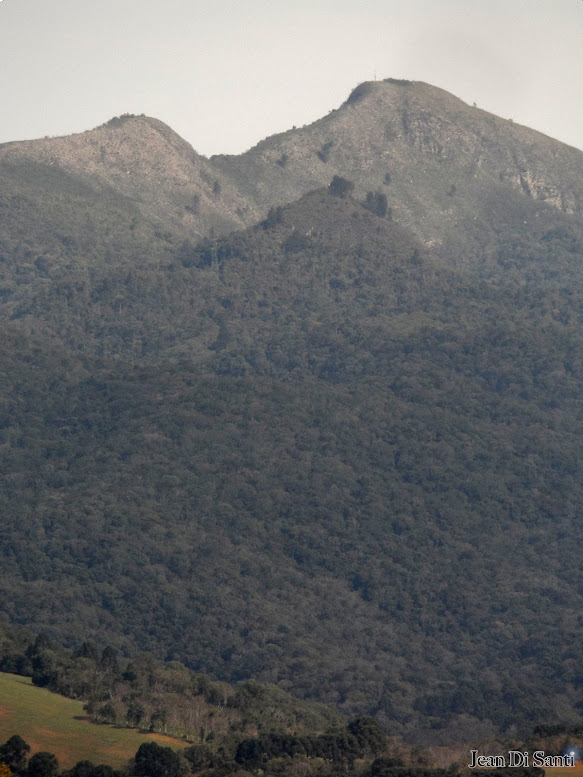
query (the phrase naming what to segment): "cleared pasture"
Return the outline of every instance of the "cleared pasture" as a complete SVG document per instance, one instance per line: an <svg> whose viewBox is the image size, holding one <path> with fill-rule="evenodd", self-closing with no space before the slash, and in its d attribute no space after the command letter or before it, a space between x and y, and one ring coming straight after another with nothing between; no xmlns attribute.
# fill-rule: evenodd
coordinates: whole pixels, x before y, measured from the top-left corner
<svg viewBox="0 0 583 777"><path fill-rule="evenodd" d="M88 720L83 709L83 702L69 699L32 685L30 678L0 672L0 744L14 734L19 734L31 747L31 753L39 751L50 751L57 756L60 766L67 768L84 759L90 760L96 764L105 763L115 767L123 765L132 757L143 742L152 741L179 749L187 747L187 743L157 734L152 734L134 729L119 728L109 725L95 725Z"/></svg>

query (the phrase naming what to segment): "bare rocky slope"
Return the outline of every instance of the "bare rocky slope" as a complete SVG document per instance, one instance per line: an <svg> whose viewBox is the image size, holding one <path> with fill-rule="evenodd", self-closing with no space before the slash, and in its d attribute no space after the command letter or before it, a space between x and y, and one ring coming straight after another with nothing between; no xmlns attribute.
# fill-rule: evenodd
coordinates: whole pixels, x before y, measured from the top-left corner
<svg viewBox="0 0 583 777"><path fill-rule="evenodd" d="M10 143L0 146L0 163L20 165L30 162L60 169L105 192L113 190L131 201L148 217L164 223L171 228L195 237L201 237L214 231L223 232L240 227L257 219L260 213L257 207L250 205L213 165L164 123L149 117L128 115L115 118L95 129L69 136Z"/></svg>
<svg viewBox="0 0 583 777"><path fill-rule="evenodd" d="M334 174L353 180L360 195L371 189L386 193L395 218L430 244L452 241L454 234L474 220L491 221L491 199L516 193L565 213L581 215L583 208L583 153L544 135L466 104L447 92L422 82L389 81L361 83L340 108L311 125L268 138L242 156L212 157L213 164L231 178L240 191L263 208L292 200L309 190L328 183Z"/></svg>
<svg viewBox="0 0 583 777"><path fill-rule="evenodd" d="M120 116L93 130L67 137L10 143L0 146L0 163L17 164L29 160L63 170L128 197L149 218L155 219L192 238L224 233L257 222L271 207L291 202L311 190L328 184L335 174L353 181L360 196L371 190L385 192L395 220L414 231L427 245L441 247L442 253L457 259L488 249L488 230L499 218L498 207L527 200L568 215L580 216L583 212L583 153L533 130L471 106L443 90L424 83L389 80L361 83L340 107L312 124L267 138L242 155L204 158L164 123L145 116ZM463 231L465 238L461 246L459 234Z"/></svg>

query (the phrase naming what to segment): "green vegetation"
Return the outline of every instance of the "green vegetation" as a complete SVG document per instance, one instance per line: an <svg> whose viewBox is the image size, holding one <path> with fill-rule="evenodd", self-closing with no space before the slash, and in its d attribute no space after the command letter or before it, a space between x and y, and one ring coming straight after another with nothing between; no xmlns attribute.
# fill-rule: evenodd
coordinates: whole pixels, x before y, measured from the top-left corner
<svg viewBox="0 0 583 777"><path fill-rule="evenodd" d="M489 282L454 273L430 255L405 231L349 200L317 192L248 232L180 249L171 264L129 276L101 288L71 289L65 309L59 282L45 286L33 316L10 323L3 339L2 491L4 567L2 598L12 622L33 624L76 646L89 638L127 652L144 649L230 682L255 676L310 699L338 705L345 714L373 713L394 733L429 725L463 733L462 719L487 727L529 726L565 713L578 715L579 624L569 614L578 601L581 490L580 341L577 284L581 242L575 225L531 235L500 256L500 273ZM56 333L53 347L17 332L22 320ZM163 355L175 359L149 366L136 364L136 355ZM546 268L554 262L565 274L548 278ZM527 285L511 282L519 264ZM108 358L100 364L88 358L102 349Z"/></svg>
<svg viewBox="0 0 583 777"><path fill-rule="evenodd" d="M354 184L350 181L340 176L335 175L332 180L329 186L329 191L332 195L343 198L350 196L354 189Z"/></svg>
<svg viewBox="0 0 583 777"><path fill-rule="evenodd" d="M241 742L235 753L227 747L194 746L180 752L152 741L142 743L132 759L116 770L108 764L96 765L85 758L62 772L56 755L48 750L31 753L31 746L19 735L12 735L0 748L0 776L5 777L58 777L60 773L64 777L185 777L189 774L203 774L207 777L224 777L231 774L242 775L313 775L317 777L332 777L337 774L371 777L382 774L386 777L444 777L457 774L455 764L448 770L429 767L426 760L420 756L409 758L408 763L391 747L392 755L374 758L371 750L361 746L353 735L347 733L311 739L288 736L273 736L268 740L248 740ZM524 777L540 777L535 771L524 770ZM355 763L356 753L359 757L358 767Z"/></svg>
<svg viewBox="0 0 583 777"><path fill-rule="evenodd" d="M184 739L202 741L235 732L254 733L258 731L287 730L313 734L344 725L343 717L330 708L296 699L277 687L252 681L242 682L235 689L225 683L211 682L207 676L192 672L178 661L162 663L149 654L140 653L131 659L124 658L110 645L99 651L93 643L85 642L75 651L64 649L43 635L33 638L27 633L9 628L1 630L0 668L31 677L34 684L74 699L83 699L89 719L93 722L145 728Z"/></svg>
<svg viewBox="0 0 583 777"><path fill-rule="evenodd" d="M437 143L434 117L413 104L417 88L382 84L359 91L346 110L356 114L390 87L412 96L400 126L381 130L427 161L429 188L405 191L400 158L391 159L390 199L378 190L383 180L359 178L357 187L330 166L348 155L345 135L325 160L316 158L326 134L306 142L311 164L326 169L329 184L284 207L276 197L260 223L244 231L197 241L181 222L155 222L122 188L37 161L1 161L0 230L0 554L0 599L9 624L32 627L67 646L65 652L11 629L3 632L2 669L32 674L37 683L85 700L92 719L170 731L206 746L209 733L222 738L232 763L242 740L255 767L286 757L357 759L344 720L307 702L324 702L349 717L372 715L387 731L423 742L476 739L498 732L525 734L537 723L575 723L583 706L583 622L573 615L582 605L583 422L580 389L583 378L583 222L491 174L487 184L450 164L446 147ZM270 176L296 176L301 153L266 153ZM422 216L418 233L432 236L432 248L397 223L406 208ZM227 202L232 193L219 175L208 177L209 197ZM207 207L188 192L181 213ZM434 197L444 205L441 212L422 204ZM431 232L438 219L447 219L448 230ZM274 744L271 734L297 737Z"/></svg>
<svg viewBox="0 0 583 777"><path fill-rule="evenodd" d="M95 725L89 722L81 701L66 698L43 688L34 687L29 678L0 672L0 741L4 742L17 732L30 744L33 751L50 751L56 755L61 766L68 768L82 760L89 760L95 763L107 763L116 767L125 765L135 752L142 742L155 741L165 744L172 742L173 748L181 748L186 745L157 733L149 734L126 728L119 728L109 725Z"/></svg>
<svg viewBox="0 0 583 777"><path fill-rule="evenodd" d="M383 218L387 215L388 211L387 198L385 194L380 192L373 192L369 191L366 196L364 206L378 217ZM386 182L386 175L385 180Z"/></svg>
<svg viewBox="0 0 583 777"><path fill-rule="evenodd" d="M162 737L147 736L134 730L91 725L78 713L81 705L43 689L35 688L15 675L0 674L0 686L6 706L1 710L11 721L12 726L26 735L11 734L0 748L0 774L4 777L57 777L64 766L66 777L185 777L189 773L203 773L208 777L248 772L271 775L312 775L322 777L368 773L373 777L380 769L390 777L421 777L420 765L424 766L423 777L445 777L443 770L430 768L428 754L388 740L374 720L362 717L353 720L348 726L331 728L325 733L307 732L305 720L288 734L289 720L272 721L270 730L260 732L240 730L200 732L199 742L189 746L172 741L173 747L165 745ZM260 700L270 702L265 688L255 695L247 688L230 697L235 703L234 707L246 711ZM111 664L114 654L110 648L105 650L93 679L99 683L108 681L103 671L106 660ZM193 712L196 706L177 685L173 691ZM35 642L36 655L32 656L33 663L47 646L47 641L40 636ZM85 644L81 655L76 656L78 662L86 661L92 648ZM177 676L176 666L159 667L158 671ZM144 695L132 694L134 709L144 700ZM133 759L129 748L142 740ZM247 694L247 705L241 702L241 694ZM136 674L136 664L126 671ZM92 759L103 761L96 767ZM206 695L211 687L207 680Z"/></svg>

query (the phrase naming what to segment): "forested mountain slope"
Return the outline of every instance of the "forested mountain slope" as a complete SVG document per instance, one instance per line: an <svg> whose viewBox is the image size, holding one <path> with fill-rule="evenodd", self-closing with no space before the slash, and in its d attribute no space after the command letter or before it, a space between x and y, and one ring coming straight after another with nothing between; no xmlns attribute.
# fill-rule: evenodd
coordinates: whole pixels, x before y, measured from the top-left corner
<svg viewBox="0 0 583 777"><path fill-rule="evenodd" d="M512 126L525 158L538 160L540 182L560 188L562 199L499 177L506 163L500 150L495 167L476 166L475 198L444 193L453 218L440 232L438 167L469 174L453 146L429 164L427 146L396 138L413 177L426 170L424 200L406 199L404 186L356 175L368 153L377 159L371 136L362 133L361 157L351 145L296 159L306 188L314 185L310 164L345 174L353 157L355 189L339 178L281 208L282 189L261 202L261 155L283 138L266 141L240 160L191 160L193 165L220 165L226 188L265 216L245 230L196 242L197 222L177 219L176 176L161 166L150 174L129 132L156 132L184 161L192 151L140 116L102 130L104 144L126 129L127 158L139 158L140 189L130 192L117 162L93 164L90 139L3 147L0 241L0 407L2 607L10 621L46 631L73 646L90 637L129 652L144 648L231 682L254 676L351 714L372 713L391 731L410 735L426 728L435 739L531 728L534 722L577 720L582 703L582 583L580 563L583 431L581 427L583 239L575 175L581 153ZM324 124L370 113L412 88L411 116L426 92L427 112L452 112L459 102L423 85L368 84ZM468 115L485 120L478 110L458 105L460 138L478 137ZM275 160L276 175L293 173L295 162ZM420 212L428 213L415 230L406 225ZM304 143L310 127L288 136ZM60 150L51 166L47 149ZM470 231L452 227L472 220Z"/></svg>

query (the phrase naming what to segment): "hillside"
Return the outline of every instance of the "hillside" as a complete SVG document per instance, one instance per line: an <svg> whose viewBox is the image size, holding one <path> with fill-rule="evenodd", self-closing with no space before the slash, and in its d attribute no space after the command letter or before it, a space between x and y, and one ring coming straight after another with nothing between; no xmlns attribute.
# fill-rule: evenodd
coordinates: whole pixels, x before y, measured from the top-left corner
<svg viewBox="0 0 583 777"><path fill-rule="evenodd" d="M89 760L95 763L106 763L116 767L124 766L143 742L157 742L165 746L184 748L185 744L160 734L147 734L134 730L92 725L86 718L82 702L58 696L45 689L32 687L29 679L10 674L0 673L0 741L5 742L17 730L34 751L49 751L55 753L62 768L70 768L80 760Z"/></svg>
<svg viewBox="0 0 583 777"><path fill-rule="evenodd" d="M125 118L83 135L0 148L2 187L0 437L2 606L10 621L48 632L73 648L89 638L130 655L144 649L233 683L253 676L350 714L373 713L389 731L419 740L445 741L530 730L535 723L577 720L583 707L580 605L581 434L583 224L579 210L581 152L486 114L426 85L386 82L360 87L339 110L314 125L269 139L239 158L200 159L170 131L143 117ZM177 217L177 181L198 166L219 176L262 219L242 230L196 240L196 213L189 228ZM140 146L156 137L164 161L150 169ZM391 149L391 178L385 182L379 133ZM133 158L138 186L133 192L122 171ZM516 177L517 160L525 160L529 192ZM95 163L95 137L112 149ZM335 173L356 182L352 194L348 181L327 187ZM476 150L496 140L490 158ZM324 151L329 127L337 140Z"/></svg>
<svg viewBox="0 0 583 777"><path fill-rule="evenodd" d="M312 124L265 139L243 155L206 158L198 154L168 126L151 117L127 115L115 118L95 129L67 137L9 143L0 146L0 166L40 165L61 170L107 192L114 190L130 200L142 215L190 238L220 234L255 223L273 206L290 203L312 190L328 185L335 174L355 182L358 196L378 189L387 195L396 220L457 263L491 248L492 230L496 231L497 203L509 200L514 203L529 199L566 214L583 215L583 153L535 131L471 106L441 89L424 83L390 79L360 84L340 107Z"/></svg>
<svg viewBox="0 0 583 777"><path fill-rule="evenodd" d="M10 172L38 168L49 168L42 174L49 175L57 170L106 196L114 191L133 204L135 210L175 230L197 237L216 231L225 232L257 219L258 211L242 198L208 160L195 152L191 146L161 121L149 117L128 115L114 118L96 129L71 136L9 143L0 146L0 172L7 167Z"/></svg>
<svg viewBox="0 0 583 777"><path fill-rule="evenodd" d="M210 160L234 181L238 188L264 208L293 200L309 190L328 184L334 174L354 181L361 196L368 190L385 191L396 219L430 245L442 247L443 256L454 255L458 262L487 247L486 236L495 223L496 213L491 210L498 198L513 199L512 194L547 204L561 212L581 216L583 209L583 153L527 128L468 105L447 92L424 83L390 80L360 84L341 107L311 125L268 138L246 153L236 157L214 157Z"/></svg>

